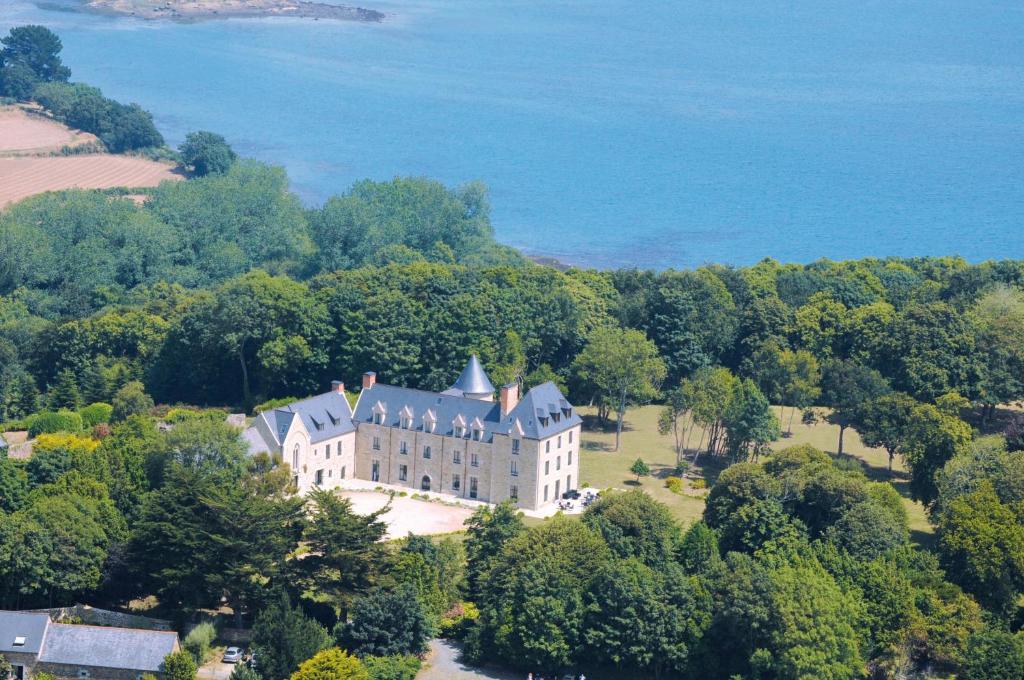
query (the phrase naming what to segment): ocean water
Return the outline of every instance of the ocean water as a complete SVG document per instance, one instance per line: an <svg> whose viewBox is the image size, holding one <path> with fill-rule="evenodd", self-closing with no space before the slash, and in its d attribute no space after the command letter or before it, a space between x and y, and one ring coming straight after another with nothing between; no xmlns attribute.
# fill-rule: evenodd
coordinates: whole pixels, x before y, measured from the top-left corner
<svg viewBox="0 0 1024 680"><path fill-rule="evenodd" d="M146 106L170 142L178 143L190 129L221 131L242 154L286 166L296 193L312 206L361 179L423 174L453 184L482 179L491 188L492 218L499 240L533 253L594 266L686 267L709 262L748 264L767 256L789 261L870 256L959 254L971 260L1024 256L1024 2L988 0L673 0L632 2L603 0L363 0L364 5L390 14L382 25L284 19L157 23L41 9L28 0L0 0L0 31L25 22L43 23L60 32L74 77L100 86L107 95Z"/></svg>

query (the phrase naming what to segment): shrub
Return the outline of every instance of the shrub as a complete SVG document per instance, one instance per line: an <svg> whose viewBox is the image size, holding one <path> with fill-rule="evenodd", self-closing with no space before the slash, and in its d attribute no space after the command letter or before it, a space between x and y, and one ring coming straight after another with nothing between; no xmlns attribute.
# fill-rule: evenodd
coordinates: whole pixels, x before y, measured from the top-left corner
<svg viewBox="0 0 1024 680"><path fill-rule="evenodd" d="M112 422L119 422L125 420L132 415L144 414L154 407L153 400L146 392L141 382L135 381L128 383L118 390L113 399L113 411L111 417Z"/></svg>
<svg viewBox="0 0 1024 680"><path fill-rule="evenodd" d="M439 635L444 638L455 639L462 639L471 625L479 618L480 613L478 608L471 602L457 602L441 618L439 624Z"/></svg>
<svg viewBox="0 0 1024 680"><path fill-rule="evenodd" d="M75 412L66 410L54 411L45 411L38 414L32 419L28 437L34 438L41 434L47 433L66 432L76 433L81 431L83 427L83 421L82 416Z"/></svg>
<svg viewBox="0 0 1024 680"><path fill-rule="evenodd" d="M689 469L690 465L688 461L681 461L676 464L674 471L675 476L681 477L685 475Z"/></svg>
<svg viewBox="0 0 1024 680"><path fill-rule="evenodd" d="M665 481L665 487L674 493L682 493L684 486L683 480L677 476L670 476Z"/></svg>
<svg viewBox="0 0 1024 680"><path fill-rule="evenodd" d="M322 650L311 658L303 662L291 676L291 680L369 680L370 677L362 663L355 657L336 647Z"/></svg>
<svg viewBox="0 0 1024 680"><path fill-rule="evenodd" d="M299 400L294 397L281 397L283 398L272 399L264 402L253 408L253 415L257 415L265 411L273 410L274 409L284 406Z"/></svg>
<svg viewBox="0 0 1024 680"><path fill-rule="evenodd" d="M391 656L366 656L362 660L371 680L414 680L421 666L419 658L412 655L395 655Z"/></svg>
<svg viewBox="0 0 1024 680"><path fill-rule="evenodd" d="M216 637L216 630L212 623L207 622L203 622L192 629L185 638L183 642L183 646L192 656L198 665L202 665L210 651L211 645Z"/></svg>
<svg viewBox="0 0 1024 680"><path fill-rule="evenodd" d="M707 488L706 480L702 479L696 479L691 482L691 487L695 489L703 489Z"/></svg>
<svg viewBox="0 0 1024 680"><path fill-rule="evenodd" d="M101 402L97 402L84 407L77 412L82 417L83 425L87 428L91 428L101 423L109 423L113 409L112 405Z"/></svg>
<svg viewBox="0 0 1024 680"><path fill-rule="evenodd" d="M195 680L197 669L195 662L191 655L184 651L178 651L166 656L164 662L164 676L165 680Z"/></svg>

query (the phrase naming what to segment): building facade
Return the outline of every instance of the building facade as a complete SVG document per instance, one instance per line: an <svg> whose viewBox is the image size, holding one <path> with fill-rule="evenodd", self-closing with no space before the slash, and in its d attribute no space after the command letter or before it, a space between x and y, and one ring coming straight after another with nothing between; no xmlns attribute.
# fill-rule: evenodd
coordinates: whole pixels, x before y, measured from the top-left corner
<svg viewBox="0 0 1024 680"><path fill-rule="evenodd" d="M352 478L494 503L512 499L520 508L537 509L556 501L563 493L579 486L579 439L582 420L553 382L534 387L520 397L516 383L495 390L475 355L449 390L438 393L377 383L375 373L366 373L354 408L349 408L342 383L334 382L330 392L261 414L245 433L251 451L267 451L281 456L291 466L300 494L314 488L336 488Z"/></svg>

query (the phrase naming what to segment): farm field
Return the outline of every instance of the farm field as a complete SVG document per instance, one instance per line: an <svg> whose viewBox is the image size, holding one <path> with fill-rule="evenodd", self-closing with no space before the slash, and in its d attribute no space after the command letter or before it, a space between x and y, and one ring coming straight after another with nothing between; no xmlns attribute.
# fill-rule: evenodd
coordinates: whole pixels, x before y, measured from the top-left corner
<svg viewBox="0 0 1024 680"><path fill-rule="evenodd" d="M50 191L70 189L105 189L119 187L156 187L161 181L181 179L181 175L176 173L173 165L156 162L141 158L101 154L60 157L34 157L0 158L0 207L19 201L30 196Z"/></svg>
<svg viewBox="0 0 1024 680"><path fill-rule="evenodd" d="M74 155L61 155L61 149L99 144L96 136L69 128L22 107L0 107L0 208L39 193L69 189L96 189L153 187L165 180L182 179L173 164L157 162L142 158L98 153Z"/></svg>
<svg viewBox="0 0 1024 680"><path fill-rule="evenodd" d="M659 435L657 425L660 406L646 406L627 410L620 451L614 452L614 430L604 431L588 428L595 421L593 409L581 408L586 424L581 437L581 483L600 488L640 488L668 506L673 514L685 526L699 519L703 511L705 491L688 488L686 494L676 494L665 487L664 480L675 468L675 455L671 435ZM888 479L886 451L865 446L855 431L847 429L844 439L844 453L859 460L869 478L880 481L891 481L903 497L909 514L912 534L916 541L926 543L931 540L932 528L928 522L923 506L909 498L906 471L898 457L894 463L893 478ZM838 427L822 422L812 425L801 424L798 417L793 423L792 436L783 438L772 444L773 451L799 444L809 444L834 456L838 441ZM710 487L727 462L702 455L698 461L701 470L692 470L694 476L700 475ZM638 457L650 465L651 475L638 480L628 469ZM701 434L698 430L690 442L694 447Z"/></svg>

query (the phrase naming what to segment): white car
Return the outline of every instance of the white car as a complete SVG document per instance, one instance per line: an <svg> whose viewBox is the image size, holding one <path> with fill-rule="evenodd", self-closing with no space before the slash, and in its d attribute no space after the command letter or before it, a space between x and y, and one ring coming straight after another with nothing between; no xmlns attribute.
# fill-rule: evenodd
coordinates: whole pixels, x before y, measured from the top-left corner
<svg viewBox="0 0 1024 680"><path fill-rule="evenodd" d="M241 648L232 646L226 649L222 659L223 662L232 663L236 663L242 661L243 651Z"/></svg>

